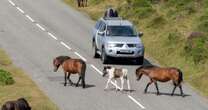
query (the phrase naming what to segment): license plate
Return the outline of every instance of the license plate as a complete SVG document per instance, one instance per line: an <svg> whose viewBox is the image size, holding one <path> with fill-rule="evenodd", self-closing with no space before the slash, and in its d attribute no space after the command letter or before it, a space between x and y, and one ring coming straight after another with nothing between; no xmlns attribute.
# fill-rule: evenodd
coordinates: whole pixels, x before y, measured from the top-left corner
<svg viewBox="0 0 208 110"><path fill-rule="evenodd" d="M125 53L131 53L131 51L129 50L120 50L120 52Z"/></svg>

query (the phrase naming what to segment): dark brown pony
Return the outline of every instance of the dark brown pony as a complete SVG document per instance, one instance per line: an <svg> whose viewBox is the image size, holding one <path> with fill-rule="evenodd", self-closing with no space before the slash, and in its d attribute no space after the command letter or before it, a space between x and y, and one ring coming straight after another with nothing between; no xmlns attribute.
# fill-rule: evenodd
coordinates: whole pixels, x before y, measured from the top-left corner
<svg viewBox="0 0 208 110"><path fill-rule="evenodd" d="M8 101L2 106L1 110L31 110L31 108L28 103L24 98L19 98L18 100L14 101Z"/></svg>
<svg viewBox="0 0 208 110"><path fill-rule="evenodd" d="M177 86L178 87L180 88L181 96L184 96L181 83L183 80L183 76L182 71L177 68L169 67L171 68L164 68L153 66L142 66L136 69L136 74L137 80L140 80L143 74L149 77L150 78L150 82L147 85L144 91L146 93L148 88L150 84L154 83L157 90L157 95L159 95L159 91L157 81L164 82L166 82L172 80L174 85L174 87L171 95L173 95Z"/></svg>
<svg viewBox="0 0 208 110"><path fill-rule="evenodd" d="M87 4L88 0L77 0L78 6L79 7L87 7Z"/></svg>
<svg viewBox="0 0 208 110"><path fill-rule="evenodd" d="M57 57L53 60L54 72L56 72L61 64L65 75L64 79L65 79L64 87L65 85L66 87L67 81L68 78L70 84L73 85L73 83L70 79L70 75L73 74L78 74L79 76L79 78L77 82L76 87L77 87L81 79L82 81L82 87L85 88L85 78L86 64L83 60L79 59L71 59L70 57L66 56L59 56Z"/></svg>

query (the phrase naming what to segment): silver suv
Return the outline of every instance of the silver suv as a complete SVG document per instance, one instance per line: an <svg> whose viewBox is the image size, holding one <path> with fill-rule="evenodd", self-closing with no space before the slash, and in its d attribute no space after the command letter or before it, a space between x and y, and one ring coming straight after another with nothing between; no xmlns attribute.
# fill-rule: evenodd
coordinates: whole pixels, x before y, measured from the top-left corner
<svg viewBox="0 0 208 110"><path fill-rule="evenodd" d="M93 29L93 37L92 42L94 53L94 58L98 58L100 56L103 63L104 64L106 64L108 62L109 58L124 58L133 59L139 64L143 64L144 56L144 47L142 42L140 38L143 34L142 32L137 33L132 23L127 20L123 20L119 17L113 18L115 17L111 17L109 18L100 18Z"/></svg>

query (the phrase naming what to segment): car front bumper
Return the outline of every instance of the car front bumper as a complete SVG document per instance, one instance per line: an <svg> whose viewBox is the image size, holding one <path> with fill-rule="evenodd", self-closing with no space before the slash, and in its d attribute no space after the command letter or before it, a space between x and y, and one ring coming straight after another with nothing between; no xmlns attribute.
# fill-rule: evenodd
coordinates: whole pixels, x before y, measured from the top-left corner
<svg viewBox="0 0 208 110"><path fill-rule="evenodd" d="M134 58L143 57L144 55L144 48L143 47L141 48L109 48L105 50L107 56L111 57L120 58Z"/></svg>

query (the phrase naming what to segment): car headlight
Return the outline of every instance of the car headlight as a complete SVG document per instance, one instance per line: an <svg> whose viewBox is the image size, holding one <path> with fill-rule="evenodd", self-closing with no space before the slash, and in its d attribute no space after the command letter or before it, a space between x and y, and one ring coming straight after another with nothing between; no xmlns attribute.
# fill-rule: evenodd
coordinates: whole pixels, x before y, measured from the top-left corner
<svg viewBox="0 0 208 110"><path fill-rule="evenodd" d="M115 47L117 45L114 43L108 43L107 46L109 48Z"/></svg>

